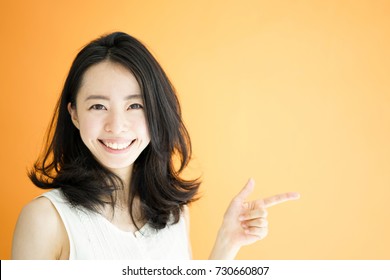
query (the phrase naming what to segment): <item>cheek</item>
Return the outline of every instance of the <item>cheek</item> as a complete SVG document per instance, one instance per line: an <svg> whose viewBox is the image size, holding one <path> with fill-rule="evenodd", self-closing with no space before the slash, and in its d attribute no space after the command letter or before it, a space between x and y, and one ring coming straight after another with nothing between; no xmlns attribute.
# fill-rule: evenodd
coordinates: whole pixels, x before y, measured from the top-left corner
<svg viewBox="0 0 390 280"><path fill-rule="evenodd" d="M137 128L138 134L143 136L143 138L149 142L150 140L150 135L148 125L145 117L143 115L137 122Z"/></svg>
<svg viewBox="0 0 390 280"><path fill-rule="evenodd" d="M97 137L98 136L101 129L101 127L100 122L95 119L86 118L82 118L79 122L80 126L80 134L83 140L93 139Z"/></svg>

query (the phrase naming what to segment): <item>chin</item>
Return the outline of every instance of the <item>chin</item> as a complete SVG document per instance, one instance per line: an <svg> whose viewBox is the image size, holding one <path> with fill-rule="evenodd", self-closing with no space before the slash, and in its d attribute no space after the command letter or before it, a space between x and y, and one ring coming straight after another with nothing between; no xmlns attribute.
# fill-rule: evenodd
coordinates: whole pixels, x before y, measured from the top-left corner
<svg viewBox="0 0 390 280"><path fill-rule="evenodd" d="M100 164L106 168L116 173L118 171L124 172L129 171L131 171L133 166L134 161L127 163L121 163L105 162L101 162L100 160Z"/></svg>

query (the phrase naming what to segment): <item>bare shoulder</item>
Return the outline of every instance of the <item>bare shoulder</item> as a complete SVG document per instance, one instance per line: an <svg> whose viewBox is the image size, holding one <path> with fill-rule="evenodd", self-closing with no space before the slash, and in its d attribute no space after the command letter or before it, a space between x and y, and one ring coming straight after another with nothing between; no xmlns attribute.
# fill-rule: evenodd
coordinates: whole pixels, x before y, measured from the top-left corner
<svg viewBox="0 0 390 280"><path fill-rule="evenodd" d="M40 197L27 204L22 210L20 214L15 228L12 249L12 259L65 259L69 257L69 243L67 234L62 220L54 206L50 201L50 200L44 197Z"/></svg>

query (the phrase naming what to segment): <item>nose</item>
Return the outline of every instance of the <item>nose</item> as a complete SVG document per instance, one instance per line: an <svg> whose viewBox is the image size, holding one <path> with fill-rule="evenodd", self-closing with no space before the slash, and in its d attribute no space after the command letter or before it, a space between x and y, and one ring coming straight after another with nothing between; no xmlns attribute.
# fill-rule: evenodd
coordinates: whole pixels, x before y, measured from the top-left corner
<svg viewBox="0 0 390 280"><path fill-rule="evenodd" d="M124 115L124 113L118 112L110 112L107 118L105 123L104 128L106 132L110 132L113 134L119 134L128 130L129 124L129 122Z"/></svg>

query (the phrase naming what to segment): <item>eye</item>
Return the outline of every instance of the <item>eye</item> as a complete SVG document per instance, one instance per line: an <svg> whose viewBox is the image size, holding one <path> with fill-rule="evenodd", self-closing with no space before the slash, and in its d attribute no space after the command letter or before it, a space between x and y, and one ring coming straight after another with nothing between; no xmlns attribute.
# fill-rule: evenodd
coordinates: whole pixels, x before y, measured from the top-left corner
<svg viewBox="0 0 390 280"><path fill-rule="evenodd" d="M105 106L101 104L96 104L92 105L89 109L92 110L90 109L95 110L106 110Z"/></svg>
<svg viewBox="0 0 390 280"><path fill-rule="evenodd" d="M129 109L141 109L144 107L142 105L138 103L133 103L135 104L131 104L129 107Z"/></svg>

